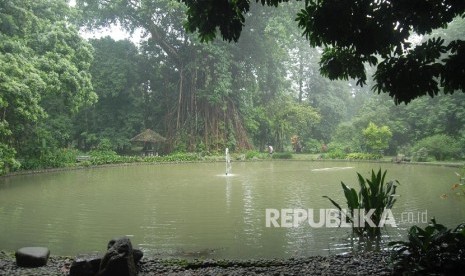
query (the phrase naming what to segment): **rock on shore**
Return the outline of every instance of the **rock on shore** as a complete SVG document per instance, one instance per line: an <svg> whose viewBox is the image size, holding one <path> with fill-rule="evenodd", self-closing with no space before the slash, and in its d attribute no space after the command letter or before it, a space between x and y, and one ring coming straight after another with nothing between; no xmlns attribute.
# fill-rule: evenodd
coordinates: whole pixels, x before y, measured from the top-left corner
<svg viewBox="0 0 465 276"><path fill-rule="evenodd" d="M363 253L365 254L349 255L315 256L314 257L268 260L194 260L172 259L161 259L145 257L141 260L138 266L139 275L329 275L390 275L391 271L388 266L389 256L387 253ZM35 268L22 268L17 266L15 262L14 253L8 253L0 251L0 275L67 275L73 259L72 257L55 256L51 255L46 266Z"/></svg>

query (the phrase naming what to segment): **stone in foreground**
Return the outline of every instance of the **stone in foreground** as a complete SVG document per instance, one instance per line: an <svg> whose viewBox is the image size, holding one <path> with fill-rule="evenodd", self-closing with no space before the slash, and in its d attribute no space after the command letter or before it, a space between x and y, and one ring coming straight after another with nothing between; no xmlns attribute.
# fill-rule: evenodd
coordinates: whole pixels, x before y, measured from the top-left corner
<svg viewBox="0 0 465 276"><path fill-rule="evenodd" d="M137 249L133 249L133 253L134 263L137 265L139 263L143 256L143 252L141 250Z"/></svg>
<svg viewBox="0 0 465 276"><path fill-rule="evenodd" d="M114 239L109 242L107 252L103 258L100 267L98 275L103 276L133 276L137 274L137 273L134 261L133 250L132 245L128 237L121 237L123 238Z"/></svg>
<svg viewBox="0 0 465 276"><path fill-rule="evenodd" d="M99 270L100 264L102 259L102 255L98 254L84 254L86 255L81 255L77 256L73 263L71 265L69 275L72 276L93 276L97 274Z"/></svg>
<svg viewBox="0 0 465 276"><path fill-rule="evenodd" d="M45 247L24 247L17 250L15 254L17 266L22 267L38 267L46 265L50 254L50 250Z"/></svg>

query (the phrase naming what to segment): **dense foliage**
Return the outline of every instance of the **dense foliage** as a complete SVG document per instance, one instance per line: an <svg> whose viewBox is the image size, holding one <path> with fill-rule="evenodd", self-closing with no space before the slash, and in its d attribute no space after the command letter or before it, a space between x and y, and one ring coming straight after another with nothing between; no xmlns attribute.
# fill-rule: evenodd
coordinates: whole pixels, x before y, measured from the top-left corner
<svg viewBox="0 0 465 276"><path fill-rule="evenodd" d="M392 242L393 250L393 266L395 274L422 275L462 275L465 268L465 224L459 224L455 229L450 229L432 219L428 226L423 229L417 226L411 227L408 232L408 241L402 241Z"/></svg>
<svg viewBox="0 0 465 276"><path fill-rule="evenodd" d="M442 160L449 159L456 156L459 151L458 143L454 138L449 136L445 134L434 134L436 135L426 137L422 139L416 143L412 150L417 153L422 149L426 150L428 154L432 155L437 160Z"/></svg>
<svg viewBox="0 0 465 276"><path fill-rule="evenodd" d="M312 46L325 47L320 62L320 70L323 75L331 79L357 79L357 84L366 85L367 77L364 64L378 65L374 78L376 83L373 88L379 92L388 93L397 103L408 102L422 95L436 96L442 88L445 93L452 93L457 90L465 90L465 43L462 38L447 43L440 37L434 37L418 45L413 45L408 39L412 32L422 35L429 34L434 30L447 26L456 16L465 16L465 5L463 1L448 0L394 1L382 1L364 0L358 1L306 0L296 17L299 26ZM186 26L189 31L198 31L202 40L212 40L215 36L218 28L223 39L238 41L247 15L251 8L250 0L214 0L202 1L178 0L186 4L188 19ZM264 5L273 6L283 5L289 0L256 0Z"/></svg>
<svg viewBox="0 0 465 276"><path fill-rule="evenodd" d="M392 136L392 132L390 131L389 127L385 126L379 127L374 123L370 122L367 127L367 128L363 130L363 135L365 139L365 143L367 148L370 152L378 152L388 148L389 142Z"/></svg>
<svg viewBox="0 0 465 276"><path fill-rule="evenodd" d="M154 120L153 116L145 115L148 105L153 104L153 100L148 97L143 85L149 80L144 70L147 63L139 53L135 45L128 41L115 41L109 37L96 40L89 40L94 49L94 59L89 70L93 77L92 82L95 91L98 95L99 99L96 104L82 108L74 120L74 138L79 149L86 151L94 149L102 142L110 143L110 147L121 152L127 151L131 146L129 139L142 130L145 125L149 125L148 120ZM150 126L155 130L157 130L154 126Z"/></svg>
<svg viewBox="0 0 465 276"><path fill-rule="evenodd" d="M248 13L236 10L245 19L237 43L232 44L209 37L210 43L201 43L197 35L186 32L183 25L193 16L189 8L175 0L101 1L78 0L74 8L60 0L40 1L5 1L0 4L0 175L12 170L68 166L75 165L78 156L96 156L87 163L130 162L141 159L144 145L133 143L129 140L145 129L151 129L168 139L153 146L160 155L191 152L205 157L217 153L222 154L226 146L234 153L244 152L252 157L267 158L266 146L271 144L278 153L273 158L289 158L291 151L314 154L320 158L353 159L378 159L385 155L403 154L419 161L461 159L465 158L465 94L439 95L434 98L424 97L413 100L407 105L395 105L387 94L373 95L367 87L375 84L371 78L366 78L367 86L359 87L355 81L332 81L320 75L319 59L328 57L329 48L311 48L294 21L295 15L302 11L302 2L289 2L276 9L251 2L246 8ZM143 33L136 42L127 40L116 41L109 37L83 40L77 30L84 26L94 31L119 23L126 31ZM420 37L424 43L440 35L448 45L465 35L464 20L456 19L448 24L448 29L437 29L429 36ZM368 76L375 73L375 67L364 67ZM270 5L286 1L263 1ZM107 151L102 153L100 145L106 145ZM199 4L213 5L209 0Z"/></svg>
<svg viewBox="0 0 465 276"><path fill-rule="evenodd" d="M92 60L92 47L79 36L77 28L69 24L72 14L67 4L62 0L44 1L19 1L14 0L0 2L0 143L1 173L17 167L16 154L24 158L39 159L55 155L54 151L72 143L72 125L70 119L81 107L95 102L97 98L92 88L89 66Z"/></svg>

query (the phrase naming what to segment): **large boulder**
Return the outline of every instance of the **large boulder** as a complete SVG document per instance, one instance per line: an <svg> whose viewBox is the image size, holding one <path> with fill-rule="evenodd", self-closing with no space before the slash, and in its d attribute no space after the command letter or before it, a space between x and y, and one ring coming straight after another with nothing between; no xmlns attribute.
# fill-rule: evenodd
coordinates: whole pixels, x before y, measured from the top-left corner
<svg viewBox="0 0 465 276"><path fill-rule="evenodd" d="M133 276L137 275L137 272L134 260L134 254L133 250L132 245L129 238L125 237L114 239L109 242L107 247L108 249L106 253L101 262L98 275L105 276Z"/></svg>
<svg viewBox="0 0 465 276"><path fill-rule="evenodd" d="M45 247L24 247L19 249L15 252L16 262L19 267L38 267L46 265L49 257L50 253L49 249Z"/></svg>

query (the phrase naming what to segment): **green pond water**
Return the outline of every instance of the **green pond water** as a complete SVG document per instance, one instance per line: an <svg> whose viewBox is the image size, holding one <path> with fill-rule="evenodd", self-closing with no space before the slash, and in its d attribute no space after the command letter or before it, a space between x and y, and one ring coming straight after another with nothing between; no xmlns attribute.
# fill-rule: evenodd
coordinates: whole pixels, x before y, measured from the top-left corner
<svg viewBox="0 0 465 276"><path fill-rule="evenodd" d="M294 228L265 227L265 209L303 208L315 210L333 208L330 202L321 196L328 195L345 206L340 181L358 189L356 171L367 177L372 169L388 169L387 179L397 179L400 183L398 201L392 211L398 227L387 226L384 232L386 241L405 238L407 229L415 224L425 226L422 216L426 211L428 219L435 216L438 222L452 227L465 220L465 198L454 195L451 186L457 182L457 168L400 164L381 164L338 162L276 161L259 162L236 162L232 164L232 175L225 176L225 163L167 164L145 165L99 168L0 178L0 249L12 251L24 246L48 246L54 255L74 255L105 250L107 241L114 237L126 235L130 237L135 247L140 248L148 255L164 257L227 258L241 259L248 258L283 258L343 253L351 251L350 228L313 228L306 223ZM446 199L440 197L447 193Z"/></svg>

